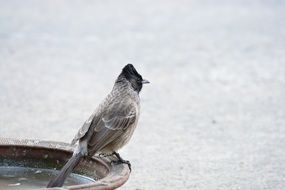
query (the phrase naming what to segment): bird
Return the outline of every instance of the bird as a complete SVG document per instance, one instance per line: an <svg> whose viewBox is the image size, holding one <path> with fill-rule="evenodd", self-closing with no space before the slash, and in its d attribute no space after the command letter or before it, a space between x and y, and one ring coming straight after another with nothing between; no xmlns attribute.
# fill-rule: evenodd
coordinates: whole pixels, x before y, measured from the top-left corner
<svg viewBox="0 0 285 190"><path fill-rule="evenodd" d="M127 64L122 70L116 80L112 90L111 91L95 110L92 115L88 118L75 136L71 143L73 145L77 144L72 156L62 168L57 176L49 181L47 187L62 187L66 178L78 164L83 157L91 157L96 154L111 155L115 155L117 159L116 163L127 163L131 171L131 166L129 161L123 159L118 152L118 150L128 143L137 125L140 114L140 98L139 94L141 91L144 84L151 83L147 80L143 79L132 64Z"/></svg>

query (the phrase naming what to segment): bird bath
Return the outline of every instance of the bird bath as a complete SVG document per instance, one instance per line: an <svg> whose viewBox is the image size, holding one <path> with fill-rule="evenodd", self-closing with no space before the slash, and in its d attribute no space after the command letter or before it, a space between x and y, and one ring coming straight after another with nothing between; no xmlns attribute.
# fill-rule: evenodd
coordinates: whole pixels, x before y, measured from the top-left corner
<svg viewBox="0 0 285 190"><path fill-rule="evenodd" d="M31 140L2 139L0 141L0 190L11 190L40 189L44 190L49 180L56 175L58 171L72 155L73 147L66 143L45 141ZM130 172L127 164L111 164L111 158L92 157L94 158L86 158L81 161L67 180L62 188L48 188L54 190L97 190L114 189L123 185L128 179Z"/></svg>

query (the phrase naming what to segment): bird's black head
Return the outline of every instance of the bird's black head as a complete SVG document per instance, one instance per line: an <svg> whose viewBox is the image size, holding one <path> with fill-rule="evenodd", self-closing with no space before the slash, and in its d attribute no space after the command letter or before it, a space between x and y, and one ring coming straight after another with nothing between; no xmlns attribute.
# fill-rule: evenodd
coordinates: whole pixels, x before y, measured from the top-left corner
<svg viewBox="0 0 285 190"><path fill-rule="evenodd" d="M132 64L127 64L122 70L122 71L119 77L122 76L126 78L131 84L134 90L138 92L140 92L144 83L145 84L149 83L149 81L143 79L142 77L136 70Z"/></svg>

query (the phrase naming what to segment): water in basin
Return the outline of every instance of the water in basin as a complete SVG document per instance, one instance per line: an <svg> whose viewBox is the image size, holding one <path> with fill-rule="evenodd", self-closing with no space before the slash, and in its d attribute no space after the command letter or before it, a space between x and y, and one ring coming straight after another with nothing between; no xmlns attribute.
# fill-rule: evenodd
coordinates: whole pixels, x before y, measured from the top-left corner
<svg viewBox="0 0 285 190"><path fill-rule="evenodd" d="M3 166L1 167L0 168L0 190L27 190L38 189L43 188L48 184L49 180L56 175L58 171L53 170L49 169L29 168L25 167L13 167ZM71 174L66 180L64 184L64 186L74 185L81 184L86 184L94 182L95 180L91 178L82 175L76 174Z"/></svg>

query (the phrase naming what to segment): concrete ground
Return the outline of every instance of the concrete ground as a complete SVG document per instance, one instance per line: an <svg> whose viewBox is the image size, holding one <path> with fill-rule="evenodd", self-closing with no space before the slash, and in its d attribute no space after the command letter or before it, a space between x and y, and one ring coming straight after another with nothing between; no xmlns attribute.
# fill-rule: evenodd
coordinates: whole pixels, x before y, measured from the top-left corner
<svg viewBox="0 0 285 190"><path fill-rule="evenodd" d="M141 94L141 116L138 127L130 143L120 151L123 157L131 161L133 168L129 181L120 189L155 190L159 189L244 190L280 190L285 188L285 27L285 3L281 0L266 1L262 0L241 1L211 0L191 1L152 0L84 1L65 0L55 1L8 1L0 0L0 137L39 139L70 142L77 131L99 103L111 89L115 79L124 65L130 62L134 64L142 75L151 81L150 85L144 87Z"/></svg>

